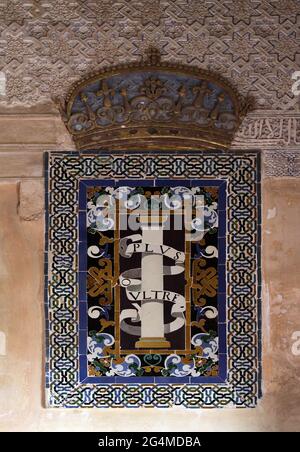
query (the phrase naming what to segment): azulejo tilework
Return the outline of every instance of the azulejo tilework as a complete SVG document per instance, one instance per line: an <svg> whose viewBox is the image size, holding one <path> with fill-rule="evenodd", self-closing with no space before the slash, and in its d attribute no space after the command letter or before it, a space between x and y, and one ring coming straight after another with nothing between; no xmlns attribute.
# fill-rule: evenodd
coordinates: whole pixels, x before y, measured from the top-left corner
<svg viewBox="0 0 300 452"><path fill-rule="evenodd" d="M80 324L82 360L81 380L91 382L124 382L124 377L129 377L129 382L202 382L221 382L226 376L225 313L226 298L225 289L225 187L227 183L223 180L212 181L150 179L146 180L80 180L80 216L82 252L79 256L80 286L82 313ZM184 201L191 201L191 231L184 227ZM109 219L103 214L109 201L112 208L118 203L118 213L114 211ZM153 203L151 217L145 215ZM186 204L185 213L185 223L189 222ZM196 200L199 204L198 215L195 208Z"/></svg>
<svg viewBox="0 0 300 452"><path fill-rule="evenodd" d="M46 161L46 206L45 296L47 325L46 387L48 407L168 407L173 405L193 407L255 406L260 395L260 163L258 153L189 152L98 152L49 152Z"/></svg>

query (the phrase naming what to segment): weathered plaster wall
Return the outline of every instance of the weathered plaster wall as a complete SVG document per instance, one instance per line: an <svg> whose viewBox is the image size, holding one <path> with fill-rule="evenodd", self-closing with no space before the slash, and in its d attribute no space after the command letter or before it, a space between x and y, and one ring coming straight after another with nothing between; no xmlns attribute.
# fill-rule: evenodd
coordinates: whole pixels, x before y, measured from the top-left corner
<svg viewBox="0 0 300 452"><path fill-rule="evenodd" d="M298 388L300 376L300 357L292 354L292 334L300 329L300 282L299 278L300 256L300 236L299 232L300 216L300 179L293 177L268 177L263 180L263 385L264 395L257 408L245 410L230 409L218 410L182 410L177 408L166 410L141 409L135 410L114 409L110 410L53 410L43 408L43 353L44 343L43 278L43 257L44 241L42 151L48 148L72 146L60 120L54 116L52 126L44 129L43 115L19 121L19 133L13 136L13 119L0 121L0 127L9 138L13 142L10 150L1 149L0 154L0 316L0 329L6 336L6 349L0 357L0 430L81 430L85 431L134 430L172 430L176 431L237 430L300 430L300 394ZM34 133L35 143L21 144L23 134L29 124Z"/></svg>

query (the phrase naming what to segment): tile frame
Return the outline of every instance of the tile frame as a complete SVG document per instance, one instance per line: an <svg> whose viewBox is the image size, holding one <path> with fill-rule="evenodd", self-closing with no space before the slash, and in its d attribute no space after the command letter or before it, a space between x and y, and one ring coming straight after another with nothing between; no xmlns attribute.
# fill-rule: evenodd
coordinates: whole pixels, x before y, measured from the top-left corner
<svg viewBox="0 0 300 452"><path fill-rule="evenodd" d="M45 201L46 207L45 226L45 299L46 335L46 392L47 406L56 407L137 407L144 406L167 407L174 405L179 405L191 408L232 406L245 407L255 406L261 394L261 278L260 251L261 246L260 181L260 156L258 152L241 152L201 151L192 153L183 151L169 152L150 152L130 153L123 151L108 152L86 151L82 152L73 151L69 152L52 152L45 155ZM67 369L63 369L63 358L56 356L53 343L59 336L54 327L55 307L52 302L53 280L53 252L49 250L53 241L53 233L52 229L54 216L51 207L60 187L67 189L56 173L68 174L69 189L73 196L73 216L78 208L78 180L85 177L99 177L99 167L105 170L101 177L107 178L107 160L118 160L116 168L121 164L126 167L126 160L132 158L139 162L151 159L154 166L154 160L165 157L170 158L197 162L207 166L208 179L220 177L227 181L229 189L234 192L236 174L240 172L237 165L238 159L256 175L250 180L255 199L255 204L252 209L255 214L255 245L252 257L257 265L251 275L255 282L256 303L251 312L254 316L255 344L250 342L249 353L254 353L253 365L250 371L252 384L245 384L242 377L240 383L236 385L236 376L243 372L235 369L230 356L228 358L228 371L226 383L203 384L154 384L80 384L78 368L79 360L77 352L78 348L78 290L76 278L76 292L70 298L74 315L72 322L73 333L70 348L71 356L76 355ZM218 167L221 174L209 173L212 167ZM234 337L227 324L227 339ZM204 176L201 172L195 177L190 177L191 181ZM77 260L75 255L72 272L74 272ZM60 379L61 373L69 377ZM231 231L226 231L229 238ZM77 235L73 244L78 241ZM93 163L94 169L91 174Z"/></svg>
<svg viewBox="0 0 300 452"><path fill-rule="evenodd" d="M172 186L182 185L190 188L194 186L215 186L219 187L218 214L219 218L218 239L218 251L224 250L224 257L218 259L218 282L222 281L222 286L226 284L226 270L225 268L220 279L221 267L225 267L226 263L226 234L220 237L219 230L226 232L226 216L224 213L226 210L227 182L221 179L199 180L195 180L177 179L177 181L165 179L150 179L146 181L137 180L117 179L113 180L85 179L79 180L79 215L83 212L82 221L83 227L79 226L79 268L78 272L79 288L79 306L84 303L86 308L79 309L79 327L80 383L124 383L125 381L131 383L170 383L174 384L191 383L225 383L227 370L226 323L226 292L218 292L218 318L221 314L222 321L218 321L218 337L223 339L222 351L218 350L219 364L219 376L181 377L130 377L126 378L117 376L113 377L88 377L87 364L86 348L88 332L88 328L82 328L85 324L86 320L88 305L85 277L87 272L86 254L87 250L85 246L81 251L81 244L87 243L86 232L87 228L86 223L86 215L87 209L86 202L87 189L91 186L118 186L123 185L127 186L131 185L148 187L152 181L154 187L159 186ZM82 333L86 330L86 334ZM219 208L220 204L222 209Z"/></svg>

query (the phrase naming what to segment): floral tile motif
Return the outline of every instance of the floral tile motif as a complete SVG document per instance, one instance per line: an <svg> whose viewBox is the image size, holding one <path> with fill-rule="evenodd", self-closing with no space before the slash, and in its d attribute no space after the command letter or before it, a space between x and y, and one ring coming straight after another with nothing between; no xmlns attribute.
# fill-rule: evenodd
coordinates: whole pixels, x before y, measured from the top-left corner
<svg viewBox="0 0 300 452"><path fill-rule="evenodd" d="M231 153L208 152L144 153L52 152L47 156L46 173L46 206L45 296L47 325L46 389L48 406L56 407L136 407L143 406L166 407L173 405L192 407L254 406L260 394L260 178L259 158L256 153Z"/></svg>

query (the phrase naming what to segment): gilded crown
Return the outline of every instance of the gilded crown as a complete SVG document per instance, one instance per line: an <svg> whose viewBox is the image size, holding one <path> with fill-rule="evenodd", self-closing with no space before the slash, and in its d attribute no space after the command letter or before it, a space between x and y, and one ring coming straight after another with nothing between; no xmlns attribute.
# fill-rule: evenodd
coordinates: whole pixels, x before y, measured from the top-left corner
<svg viewBox="0 0 300 452"><path fill-rule="evenodd" d="M228 149L248 107L248 103L244 101L228 83L212 73L195 68L173 63L161 63L159 53L153 49L146 61L113 67L92 75L77 83L69 93L63 107L63 117L67 127L73 138L78 149L82 150L95 149L138 149L142 147L167 149L174 147L184 149Z"/></svg>

